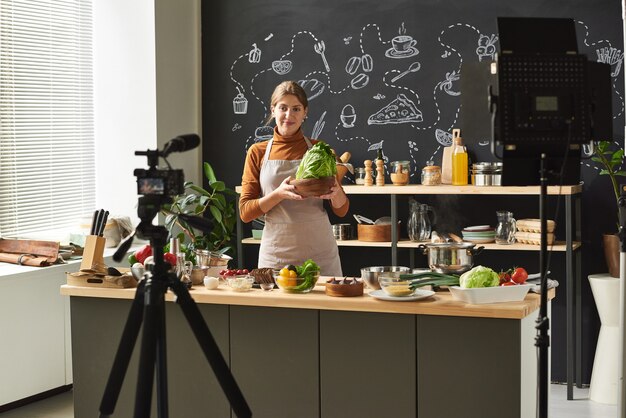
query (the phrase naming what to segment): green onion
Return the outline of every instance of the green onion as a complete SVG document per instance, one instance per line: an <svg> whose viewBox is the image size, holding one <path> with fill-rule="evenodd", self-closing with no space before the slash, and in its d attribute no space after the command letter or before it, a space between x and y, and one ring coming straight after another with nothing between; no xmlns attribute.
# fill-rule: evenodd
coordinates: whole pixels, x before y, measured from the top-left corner
<svg viewBox="0 0 626 418"><path fill-rule="evenodd" d="M419 287L430 285L433 286L459 286L459 276L455 275L450 275L434 272L421 272L423 273L409 274L400 274L400 279L409 280L411 289L415 289Z"/></svg>

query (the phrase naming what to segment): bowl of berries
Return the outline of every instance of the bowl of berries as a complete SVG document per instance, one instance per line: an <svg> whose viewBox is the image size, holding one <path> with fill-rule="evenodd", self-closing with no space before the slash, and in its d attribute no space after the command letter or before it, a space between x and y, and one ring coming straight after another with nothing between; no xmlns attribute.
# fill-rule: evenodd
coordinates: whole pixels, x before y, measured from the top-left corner
<svg viewBox="0 0 626 418"><path fill-rule="evenodd" d="M226 282L227 282L229 278L232 278L236 276L241 276L248 275L249 273L248 269L223 269L219 271L219 277L221 281Z"/></svg>

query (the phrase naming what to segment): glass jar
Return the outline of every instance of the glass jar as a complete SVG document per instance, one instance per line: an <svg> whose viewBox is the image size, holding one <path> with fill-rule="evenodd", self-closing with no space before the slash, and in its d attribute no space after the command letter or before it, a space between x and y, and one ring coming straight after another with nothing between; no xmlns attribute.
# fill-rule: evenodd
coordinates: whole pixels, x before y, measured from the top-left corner
<svg viewBox="0 0 626 418"><path fill-rule="evenodd" d="M355 174L354 172L355 180L355 184L359 185L363 185L365 183L365 179L366 173L365 168L361 167L357 168L355 168Z"/></svg>
<svg viewBox="0 0 626 418"><path fill-rule="evenodd" d="M441 185L441 167L433 165L428 165L430 166L426 166L422 169L421 178L421 183L424 185Z"/></svg>

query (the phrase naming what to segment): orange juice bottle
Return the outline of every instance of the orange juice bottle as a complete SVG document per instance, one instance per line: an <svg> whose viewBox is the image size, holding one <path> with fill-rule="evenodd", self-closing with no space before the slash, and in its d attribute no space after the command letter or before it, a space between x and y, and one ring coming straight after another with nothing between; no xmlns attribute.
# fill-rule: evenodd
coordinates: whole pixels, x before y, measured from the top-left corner
<svg viewBox="0 0 626 418"><path fill-rule="evenodd" d="M460 136L455 136L453 140L452 163L452 185L468 185L468 155L462 139Z"/></svg>

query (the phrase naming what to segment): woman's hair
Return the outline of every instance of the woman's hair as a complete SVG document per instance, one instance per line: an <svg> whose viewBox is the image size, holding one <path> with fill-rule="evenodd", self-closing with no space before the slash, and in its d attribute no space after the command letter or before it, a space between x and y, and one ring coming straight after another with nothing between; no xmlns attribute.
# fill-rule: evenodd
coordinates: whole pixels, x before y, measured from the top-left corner
<svg viewBox="0 0 626 418"><path fill-rule="evenodd" d="M266 124L267 126L272 119L271 109L285 96L288 95L292 95L296 96L303 105L305 109L308 108L308 101L307 96L305 91L297 82L293 81L285 81L277 85L271 97L270 104L270 113L267 120Z"/></svg>

